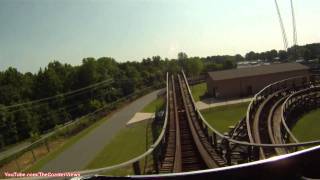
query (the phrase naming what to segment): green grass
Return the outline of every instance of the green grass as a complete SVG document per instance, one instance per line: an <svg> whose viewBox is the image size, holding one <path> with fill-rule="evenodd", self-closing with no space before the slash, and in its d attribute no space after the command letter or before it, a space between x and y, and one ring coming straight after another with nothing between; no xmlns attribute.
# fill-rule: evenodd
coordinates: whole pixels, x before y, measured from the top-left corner
<svg viewBox="0 0 320 180"><path fill-rule="evenodd" d="M98 155L87 165L85 169L92 169L104 167L113 165L121 163L127 161L144 153L149 147L152 143L152 135L150 125L150 121L140 122L141 123L134 124L119 131L109 144L108 143ZM126 175L132 173L132 168L131 166L127 168L122 168L108 173L106 174L121 175Z"/></svg>
<svg viewBox="0 0 320 180"><path fill-rule="evenodd" d="M161 107L162 107L163 103L164 103L164 99L162 97L158 97L158 98L151 102L146 106L143 108L142 112L147 112L152 113L156 112L157 109Z"/></svg>
<svg viewBox="0 0 320 180"><path fill-rule="evenodd" d="M202 96L206 94L207 90L207 84L205 83L201 83L199 84L198 84L191 86L191 90L192 94L193 97L196 102L199 101L200 101L201 97Z"/></svg>
<svg viewBox="0 0 320 180"><path fill-rule="evenodd" d="M249 103L238 103L240 104L229 105L217 107L212 108L201 111L202 114L206 121L214 128L220 132L224 133L229 131L229 126L235 125L235 124L245 116Z"/></svg>
<svg viewBox="0 0 320 180"><path fill-rule="evenodd" d="M298 120L297 124L293 127L292 131L293 133L299 141L303 142L304 141L308 141L320 139L320 129L319 131L320 125L320 109L316 109L305 115L300 119Z"/></svg>
<svg viewBox="0 0 320 180"><path fill-rule="evenodd" d="M85 129L76 135L73 136L69 139L60 147L51 152L50 153L39 160L33 165L25 170L23 171L26 172L33 172L40 171L42 167L43 167L50 161L55 158L62 152L66 149L71 146L77 142L83 137L91 132L100 125L108 119L106 118L102 118L96 122L89 127Z"/></svg>

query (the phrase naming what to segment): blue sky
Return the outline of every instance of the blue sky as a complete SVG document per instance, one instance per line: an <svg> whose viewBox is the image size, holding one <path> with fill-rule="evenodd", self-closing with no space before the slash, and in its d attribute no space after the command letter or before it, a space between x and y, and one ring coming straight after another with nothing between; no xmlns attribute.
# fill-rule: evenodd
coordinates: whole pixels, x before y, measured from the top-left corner
<svg viewBox="0 0 320 180"><path fill-rule="evenodd" d="M139 61L143 58L158 55L162 57L175 58L178 52L184 51L190 56L203 56L229 54L235 54L239 53L243 55L250 50L261 51L283 48L282 38L273 0L0 0L0 70L13 66L24 72L28 71L35 72L52 60L57 60L75 65L80 64L84 57L100 57L105 56L112 57L119 61ZM320 26L318 22L320 18L320 0L294 0L295 5L298 35L298 44L320 42ZM292 45L292 32L289 0L278 0L282 13L290 45Z"/></svg>

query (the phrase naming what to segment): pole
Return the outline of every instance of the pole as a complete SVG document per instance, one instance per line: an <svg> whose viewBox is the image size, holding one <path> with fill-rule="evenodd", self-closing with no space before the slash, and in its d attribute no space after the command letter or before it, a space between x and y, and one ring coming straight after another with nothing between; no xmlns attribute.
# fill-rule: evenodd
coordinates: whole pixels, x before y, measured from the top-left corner
<svg viewBox="0 0 320 180"><path fill-rule="evenodd" d="M286 34L285 29L283 23L283 22L280 11L277 1L277 0L274 1L275 3L278 16L281 29L283 38L284 48L286 51L288 48L288 43Z"/></svg>

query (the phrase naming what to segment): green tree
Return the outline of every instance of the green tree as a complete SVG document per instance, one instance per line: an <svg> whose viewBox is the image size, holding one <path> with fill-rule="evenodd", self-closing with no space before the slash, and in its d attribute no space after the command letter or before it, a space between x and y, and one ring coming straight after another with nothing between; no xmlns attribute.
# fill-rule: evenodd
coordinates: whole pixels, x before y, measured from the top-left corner
<svg viewBox="0 0 320 180"><path fill-rule="evenodd" d="M289 57L287 52L283 50L280 50L278 54L279 55L279 59L282 61L289 59L287 58Z"/></svg>
<svg viewBox="0 0 320 180"><path fill-rule="evenodd" d="M31 122L30 124L31 117L30 113L23 107L21 107L13 114L15 122L16 122L16 127L18 134L19 139L22 140L28 138L30 134L31 128Z"/></svg>
<svg viewBox="0 0 320 180"><path fill-rule="evenodd" d="M303 58L306 60L310 60L314 58L313 54L312 54L311 50L307 49L304 51Z"/></svg>
<svg viewBox="0 0 320 180"><path fill-rule="evenodd" d="M276 50L273 50L265 52L266 54L266 59L270 61L273 61L277 56L278 58L278 52Z"/></svg>
<svg viewBox="0 0 320 180"><path fill-rule="evenodd" d="M122 80L118 82L120 82L120 86L122 91L123 96L126 96L134 92L135 90L135 86L133 81L130 77L130 79L126 77L122 78L124 79L120 79Z"/></svg>
<svg viewBox="0 0 320 180"><path fill-rule="evenodd" d="M227 61L224 61L223 65L223 69L231 69L235 67L236 67L236 65L233 61L229 60L225 60Z"/></svg>
<svg viewBox="0 0 320 180"><path fill-rule="evenodd" d="M88 111L91 112L92 112L102 107L103 106L101 102L97 100L91 100L88 105Z"/></svg>
<svg viewBox="0 0 320 180"><path fill-rule="evenodd" d="M236 54L238 55L235 55L235 61L238 62L246 60L244 58L244 56L243 58L240 54Z"/></svg>
<svg viewBox="0 0 320 180"><path fill-rule="evenodd" d="M175 73L179 72L181 68L179 66L177 61L175 60L170 60L172 61L167 60L166 63L166 68L169 73Z"/></svg>
<svg viewBox="0 0 320 180"><path fill-rule="evenodd" d="M119 70L120 72L117 62L112 58L106 57L102 57L97 60L97 72L99 77L98 79L99 81L103 81L107 79L113 79L114 77L119 75Z"/></svg>
<svg viewBox="0 0 320 180"><path fill-rule="evenodd" d="M205 67L205 70L208 72L212 71L216 71L220 69L221 68L217 66L219 65L215 63L209 63L211 64L207 64Z"/></svg>
<svg viewBox="0 0 320 180"><path fill-rule="evenodd" d="M0 149L1 149L6 145L5 141L7 128L6 125L6 116L4 108L3 110L4 106L0 104Z"/></svg>
<svg viewBox="0 0 320 180"><path fill-rule="evenodd" d="M21 96L22 92L23 79L23 75L14 68L9 67L2 75L2 76L0 84L0 104L9 105L20 102L22 98Z"/></svg>
<svg viewBox="0 0 320 180"><path fill-rule="evenodd" d="M177 58L179 66L186 71L188 71L185 69L188 69L188 57L186 53L182 52L178 53L178 60Z"/></svg>
<svg viewBox="0 0 320 180"><path fill-rule="evenodd" d="M6 127L5 136L4 134L6 144L12 144L17 142L19 138L18 137L18 133L16 125L16 122L15 122L13 117L12 114L8 113L6 115L6 122L5 120Z"/></svg>
<svg viewBox="0 0 320 180"><path fill-rule="evenodd" d="M183 52L179 52L178 55L178 60L184 60L188 59L188 58L187 54Z"/></svg>
<svg viewBox="0 0 320 180"><path fill-rule="evenodd" d="M99 75L97 69L97 64L94 58L84 58L82 64L79 68L77 74L77 87L75 88L79 88L87 86L94 83L98 82L99 78Z"/></svg>
<svg viewBox="0 0 320 180"><path fill-rule="evenodd" d="M186 61L186 65L185 69L187 74L190 76L197 76L203 71L204 67L202 60L198 57L193 57L195 58L190 58Z"/></svg>
<svg viewBox="0 0 320 180"><path fill-rule="evenodd" d="M256 60L259 58L259 54L252 51L251 51L245 55L245 59L249 61Z"/></svg>
<svg viewBox="0 0 320 180"><path fill-rule="evenodd" d="M262 52L260 53L259 54L259 59L262 60L266 60L267 59L266 52Z"/></svg>
<svg viewBox="0 0 320 180"><path fill-rule="evenodd" d="M53 96L57 94L62 93L63 88L63 84L61 79L60 79L58 75L53 69L49 68L45 68L44 72L40 69L35 79L34 86L33 85L34 97L36 99L44 98L46 97Z"/></svg>
<svg viewBox="0 0 320 180"><path fill-rule="evenodd" d="M58 120L58 115L56 111L49 109L51 108L47 105L49 104L44 104L37 108L38 120L38 128L41 134L49 130L54 128L57 124Z"/></svg>

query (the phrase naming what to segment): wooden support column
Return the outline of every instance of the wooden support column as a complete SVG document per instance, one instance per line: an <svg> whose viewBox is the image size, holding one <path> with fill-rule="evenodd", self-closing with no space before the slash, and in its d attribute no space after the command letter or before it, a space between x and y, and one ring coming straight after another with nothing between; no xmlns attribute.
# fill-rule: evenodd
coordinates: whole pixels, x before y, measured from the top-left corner
<svg viewBox="0 0 320 180"><path fill-rule="evenodd" d="M226 154L227 164L230 165L231 165L231 155L230 142L228 141L226 141Z"/></svg>
<svg viewBox="0 0 320 180"><path fill-rule="evenodd" d="M18 171L20 172L21 170L20 166L17 159L19 158L16 156L14 161L15 161L16 166Z"/></svg>
<svg viewBox="0 0 320 180"><path fill-rule="evenodd" d="M249 146L247 147L248 161L251 162L252 158L251 159L252 154L252 150L251 146Z"/></svg>
<svg viewBox="0 0 320 180"><path fill-rule="evenodd" d="M214 132L213 134L213 143L215 150L217 147L217 136Z"/></svg>
<svg viewBox="0 0 320 180"><path fill-rule="evenodd" d="M135 176L136 175L141 175L141 172L140 165L139 161L137 161L133 163L133 168Z"/></svg>
<svg viewBox="0 0 320 180"><path fill-rule="evenodd" d="M36 161L36 157L34 153L33 149L31 149L32 157L33 155L34 163Z"/></svg>
<svg viewBox="0 0 320 180"><path fill-rule="evenodd" d="M159 172L159 162L158 164L159 160L159 154L158 149L154 149L153 154L152 152L153 158L153 163L154 169L157 175Z"/></svg>
<svg viewBox="0 0 320 180"><path fill-rule="evenodd" d="M207 138L208 138L208 127L206 125L204 128L204 133Z"/></svg>
<svg viewBox="0 0 320 180"><path fill-rule="evenodd" d="M46 138L44 141L44 143L48 152L50 152L50 148L47 140Z"/></svg>

